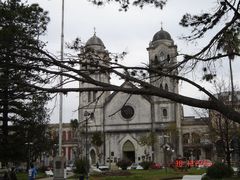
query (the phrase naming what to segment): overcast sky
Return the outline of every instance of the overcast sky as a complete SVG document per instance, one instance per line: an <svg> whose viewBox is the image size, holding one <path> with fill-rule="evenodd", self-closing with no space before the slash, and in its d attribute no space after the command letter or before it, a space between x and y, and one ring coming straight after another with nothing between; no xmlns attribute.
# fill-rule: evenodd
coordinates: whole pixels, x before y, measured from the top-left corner
<svg viewBox="0 0 240 180"><path fill-rule="evenodd" d="M99 7L93 5L86 0L65 0L65 18L64 35L65 42L70 42L79 36L84 43L93 35L95 26L97 36L102 39L108 51L113 52L118 52L127 51L128 54L124 61L125 64L132 65L140 65L141 63L148 62L148 53L146 49L154 34L160 30L162 24L163 29L169 32L172 38L177 46L180 53L189 53L200 49L206 42L204 38L201 42L197 44L188 44L184 41L179 39L180 36L189 32L189 29L185 29L178 25L182 15L186 13L186 12L196 14L203 12L203 10L214 10L215 4L217 0L169 0L166 6L162 10L149 6L144 7L142 10L137 7L132 7L126 12L118 12L119 7L114 3ZM48 41L48 49L55 53L59 53L60 49L61 19L61 13L62 0L28 0L29 3L39 3L41 7L48 11L51 19L49 24L47 33L43 40ZM77 94L69 94L64 98L63 115L63 122L69 122L70 119L77 118L78 96ZM179 86L182 94L190 94L200 98L202 95L197 91L184 84ZM51 109L55 105L57 106L51 116L51 122L58 122L58 99L48 105ZM240 74L238 71L239 63L235 60L233 67L235 84L239 84ZM222 77L229 77L228 71L222 72ZM185 115L191 115L189 108L186 108Z"/></svg>

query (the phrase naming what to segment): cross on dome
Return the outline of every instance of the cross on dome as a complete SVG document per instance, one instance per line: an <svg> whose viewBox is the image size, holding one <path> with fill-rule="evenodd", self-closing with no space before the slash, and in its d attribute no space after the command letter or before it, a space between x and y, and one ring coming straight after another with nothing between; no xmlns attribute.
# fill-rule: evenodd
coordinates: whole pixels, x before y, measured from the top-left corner
<svg viewBox="0 0 240 180"><path fill-rule="evenodd" d="M94 36L96 36L96 27L94 27Z"/></svg>
<svg viewBox="0 0 240 180"><path fill-rule="evenodd" d="M161 30L163 30L163 22L161 20Z"/></svg>

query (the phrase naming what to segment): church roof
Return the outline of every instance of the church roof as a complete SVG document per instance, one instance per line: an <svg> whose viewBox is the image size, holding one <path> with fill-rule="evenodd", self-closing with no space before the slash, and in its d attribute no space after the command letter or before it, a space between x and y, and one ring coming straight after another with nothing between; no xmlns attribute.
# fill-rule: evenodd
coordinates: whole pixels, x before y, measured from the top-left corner
<svg viewBox="0 0 240 180"><path fill-rule="evenodd" d="M156 33L155 34L153 37L152 41L163 40L172 40L171 35L166 31L164 31L161 27L161 30Z"/></svg>
<svg viewBox="0 0 240 180"><path fill-rule="evenodd" d="M105 48L105 46L102 40L98 37L97 37L95 33L94 34L86 43L86 46L90 46L95 45L101 46Z"/></svg>
<svg viewBox="0 0 240 180"><path fill-rule="evenodd" d="M115 91L106 99L106 100L104 104L104 106L110 102L119 92ZM126 81L119 87L128 87L137 88L135 85L128 81ZM145 98L145 99L151 103L152 103L152 100L150 96L143 95L139 95L141 96Z"/></svg>

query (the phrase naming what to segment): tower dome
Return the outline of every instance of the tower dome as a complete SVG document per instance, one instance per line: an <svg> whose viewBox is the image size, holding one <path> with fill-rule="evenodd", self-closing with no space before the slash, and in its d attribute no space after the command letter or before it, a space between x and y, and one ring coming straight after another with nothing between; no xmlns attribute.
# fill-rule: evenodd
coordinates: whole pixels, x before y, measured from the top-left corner
<svg viewBox="0 0 240 180"><path fill-rule="evenodd" d="M97 37L95 33L94 34L86 43L86 47L91 46L100 46L104 48L105 50L105 46L102 40L98 37Z"/></svg>
<svg viewBox="0 0 240 180"><path fill-rule="evenodd" d="M160 40L172 40L171 35L166 31L164 31L161 27L161 30L156 33L155 34L153 37L152 42Z"/></svg>

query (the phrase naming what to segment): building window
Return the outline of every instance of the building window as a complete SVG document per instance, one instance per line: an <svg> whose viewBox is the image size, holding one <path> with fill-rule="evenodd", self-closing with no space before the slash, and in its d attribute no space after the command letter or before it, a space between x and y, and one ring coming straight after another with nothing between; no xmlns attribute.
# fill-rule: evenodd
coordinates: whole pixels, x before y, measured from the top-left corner
<svg viewBox="0 0 240 180"><path fill-rule="evenodd" d="M97 96L97 92L95 91L93 91L93 101L95 101Z"/></svg>
<svg viewBox="0 0 240 180"><path fill-rule="evenodd" d="M158 64L158 57L156 55L154 59L154 64Z"/></svg>
<svg viewBox="0 0 240 180"><path fill-rule="evenodd" d="M163 107L162 112L163 117L167 117L168 115L167 109L165 107L164 109Z"/></svg>
<svg viewBox="0 0 240 180"><path fill-rule="evenodd" d="M70 131L68 131L68 140L72 140L72 132Z"/></svg>
<svg viewBox="0 0 240 180"><path fill-rule="evenodd" d="M114 156L114 152L112 150L111 155L112 156Z"/></svg>
<svg viewBox="0 0 240 180"><path fill-rule="evenodd" d="M168 88L168 84L165 84L165 90L168 91L169 89Z"/></svg>
<svg viewBox="0 0 240 180"><path fill-rule="evenodd" d="M88 92L88 102L91 102L91 92Z"/></svg>
<svg viewBox="0 0 240 180"><path fill-rule="evenodd" d="M183 144L188 144L189 142L190 135L191 134L187 133L183 135Z"/></svg>
<svg viewBox="0 0 240 180"><path fill-rule="evenodd" d="M199 144L200 142L200 135L196 133L192 133L192 143L195 144Z"/></svg>
<svg viewBox="0 0 240 180"><path fill-rule="evenodd" d="M133 117L134 113L134 108L133 107L129 105L126 105L122 107L121 112L122 117L126 119L131 119Z"/></svg>
<svg viewBox="0 0 240 180"><path fill-rule="evenodd" d="M160 61L164 61L165 60L165 56L163 52L161 52L159 56Z"/></svg>
<svg viewBox="0 0 240 180"><path fill-rule="evenodd" d="M160 85L160 89L163 89L163 85L161 83Z"/></svg>
<svg viewBox="0 0 240 180"><path fill-rule="evenodd" d="M170 62L170 55L167 55L167 61Z"/></svg>

